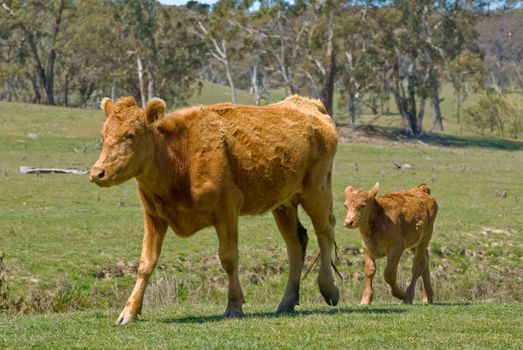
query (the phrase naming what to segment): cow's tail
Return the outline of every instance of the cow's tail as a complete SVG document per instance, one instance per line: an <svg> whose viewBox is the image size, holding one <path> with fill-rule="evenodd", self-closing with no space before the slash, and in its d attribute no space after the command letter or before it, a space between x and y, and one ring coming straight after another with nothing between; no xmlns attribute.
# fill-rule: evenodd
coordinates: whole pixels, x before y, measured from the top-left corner
<svg viewBox="0 0 523 350"><path fill-rule="evenodd" d="M297 226L297 233L300 244L302 248L302 255L304 259L306 252L306 250L309 238L308 237L307 231L298 219Z"/></svg>
<svg viewBox="0 0 523 350"><path fill-rule="evenodd" d="M304 280L317 263L321 255L321 251L319 249L314 259L305 272L302 277L302 280ZM341 274L337 268L333 260L331 258L331 265L333 269L339 278L343 280L343 278ZM339 261L339 250L336 241L334 241L335 259L337 261Z"/></svg>

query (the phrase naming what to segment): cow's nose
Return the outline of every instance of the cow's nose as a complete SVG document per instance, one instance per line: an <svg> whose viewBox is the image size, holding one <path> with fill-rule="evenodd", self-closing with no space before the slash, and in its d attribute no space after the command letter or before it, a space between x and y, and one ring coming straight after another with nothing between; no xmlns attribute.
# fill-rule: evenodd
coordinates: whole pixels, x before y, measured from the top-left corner
<svg viewBox="0 0 523 350"><path fill-rule="evenodd" d="M345 227L352 227L353 225L353 220L345 220L344 223Z"/></svg>
<svg viewBox="0 0 523 350"><path fill-rule="evenodd" d="M90 180L95 182L99 181L103 179L105 175L105 173L104 169L93 167L90 171Z"/></svg>

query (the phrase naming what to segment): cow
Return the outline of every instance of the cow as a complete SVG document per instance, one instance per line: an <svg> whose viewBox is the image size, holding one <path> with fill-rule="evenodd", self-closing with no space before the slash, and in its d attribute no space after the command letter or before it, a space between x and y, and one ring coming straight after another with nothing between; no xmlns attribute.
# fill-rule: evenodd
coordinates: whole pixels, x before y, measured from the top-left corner
<svg viewBox="0 0 523 350"><path fill-rule="evenodd" d="M271 211L287 248L289 267L287 286L283 297L277 309L278 314L294 312L294 307L299 304L300 279L308 240L307 232L299 220L297 208L300 204L312 221L322 255L318 283L320 291L327 304L335 306L339 299L339 291L335 285L331 269L335 219L333 214L331 184L333 159L337 148L337 136L334 124L319 101L297 96L291 96L278 103L260 107L227 103L187 108L165 115L166 105L163 100L156 98L149 101L143 109L138 107L133 97L123 97L114 102L107 98L102 99L101 106L106 118L101 130L103 144L100 156L90 170L90 181L102 187L118 185L132 178L136 179L144 213L144 234L142 250L135 286L116 323L123 324L134 322L141 311L146 285L157 262L168 226L180 237L189 237L202 228L214 226L219 240L218 254L222 266L228 276L228 300L224 317L242 317L244 297L238 276L238 218L242 215L258 215Z"/></svg>
<svg viewBox="0 0 523 350"><path fill-rule="evenodd" d="M361 300L361 305L370 305L373 298L373 292L372 283L376 270L375 260L387 256L387 261L384 273L384 279L390 285L393 296L402 300L407 304L412 304L414 297L416 283L421 274L423 282L423 304L429 304L433 303L433 291L431 286L428 247L433 231L434 223L438 209L437 201L432 197L429 187L424 183L412 189L378 196L379 182L369 191L358 190L350 186L345 189L345 199L344 204L346 212L344 223L345 227L352 229L359 228L359 233L364 247L365 261L365 284L363 296ZM398 263L404 251L410 248L414 254L411 281L405 292L397 286L397 273Z"/></svg>

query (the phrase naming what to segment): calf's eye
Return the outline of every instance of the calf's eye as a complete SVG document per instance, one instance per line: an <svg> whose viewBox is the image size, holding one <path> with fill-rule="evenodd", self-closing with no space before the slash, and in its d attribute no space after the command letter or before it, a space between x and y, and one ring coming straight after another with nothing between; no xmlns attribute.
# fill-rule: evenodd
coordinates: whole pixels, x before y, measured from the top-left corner
<svg viewBox="0 0 523 350"><path fill-rule="evenodd" d="M133 139L135 138L135 134L133 133L128 133L126 136L127 139Z"/></svg>

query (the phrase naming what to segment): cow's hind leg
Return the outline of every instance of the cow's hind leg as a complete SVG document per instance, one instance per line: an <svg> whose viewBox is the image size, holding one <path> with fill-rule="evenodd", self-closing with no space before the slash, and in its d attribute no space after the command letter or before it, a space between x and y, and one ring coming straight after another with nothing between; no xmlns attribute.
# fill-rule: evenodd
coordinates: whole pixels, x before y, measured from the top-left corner
<svg viewBox="0 0 523 350"><path fill-rule="evenodd" d="M137 275L137 279L133 290L123 310L117 320L117 324L126 324L135 321L142 308L144 294L148 280L153 271L158 259L167 228L166 222L160 219L151 216L146 213L144 220L144 236L140 261Z"/></svg>
<svg viewBox="0 0 523 350"><path fill-rule="evenodd" d="M332 263L332 250L334 246L334 232L335 218L332 211L332 195L329 181L328 183L315 187L311 185L307 187L308 190L303 192L300 196L302 206L311 219L317 236L320 250L320 270L318 278L319 289L327 304L334 306L339 302L339 290L335 285L331 267Z"/></svg>
<svg viewBox="0 0 523 350"><path fill-rule="evenodd" d="M219 241L219 256L221 264L228 276L228 302L227 307L224 313L224 317L243 317L242 305L244 301L244 297L240 285L238 269L239 262L238 243L238 216L228 214L224 220L217 223L215 225Z"/></svg>
<svg viewBox="0 0 523 350"><path fill-rule="evenodd" d="M300 223L298 218L296 205L292 204L288 206L281 206L273 211L273 215L281 234L285 241L288 255L289 267L288 279L285 293L277 309L277 314L293 313L295 305L299 305L299 297L300 281L308 239L306 230Z"/></svg>

